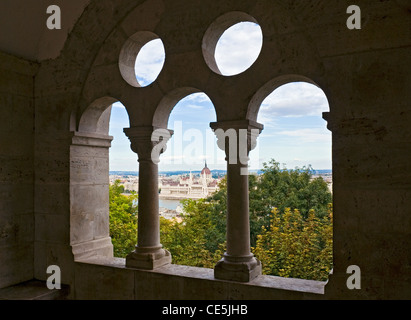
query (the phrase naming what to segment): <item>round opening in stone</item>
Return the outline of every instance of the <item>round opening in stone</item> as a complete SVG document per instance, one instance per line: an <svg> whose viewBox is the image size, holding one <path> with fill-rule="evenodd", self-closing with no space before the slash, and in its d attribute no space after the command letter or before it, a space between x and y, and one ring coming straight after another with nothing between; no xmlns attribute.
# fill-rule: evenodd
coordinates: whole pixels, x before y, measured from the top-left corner
<svg viewBox="0 0 411 320"><path fill-rule="evenodd" d="M219 39L216 47L215 56L216 63L222 75L229 76L240 74L250 68L258 58L262 48L263 40L262 30L258 24L253 22L240 22L227 29Z"/></svg>
<svg viewBox="0 0 411 320"><path fill-rule="evenodd" d="M123 78L127 83L134 87L146 87L156 81L162 70L165 62L165 49L162 41L157 35L151 32L138 32L129 38L124 44L120 54L119 65L120 71Z"/></svg>
<svg viewBox="0 0 411 320"><path fill-rule="evenodd" d="M244 12L238 11L231 11L219 17L209 25L203 37L202 46L203 56L208 67L214 72L220 75L227 76L233 76L244 72L250 68L257 60L261 52L263 44L263 33L262 29L255 18Z"/></svg>
<svg viewBox="0 0 411 320"><path fill-rule="evenodd" d="M135 72L137 80L141 87L147 86L153 83L157 78L161 72L165 62L165 51L163 43L160 39L156 39L149 42L141 48L136 60L135 67Z"/></svg>

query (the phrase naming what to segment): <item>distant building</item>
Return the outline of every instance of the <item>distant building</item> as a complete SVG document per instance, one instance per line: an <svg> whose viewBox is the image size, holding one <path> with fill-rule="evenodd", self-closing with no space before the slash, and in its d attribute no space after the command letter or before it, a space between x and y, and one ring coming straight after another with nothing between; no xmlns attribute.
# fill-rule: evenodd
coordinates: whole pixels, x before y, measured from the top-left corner
<svg viewBox="0 0 411 320"><path fill-rule="evenodd" d="M180 177L178 180L170 178L165 178L160 181L160 186L159 186L161 190L160 197L164 199L199 199L207 197L211 195L218 190L218 180L212 178L212 173L205 162L205 166L201 172L200 177L194 177L192 173L187 176Z"/></svg>
<svg viewBox="0 0 411 320"><path fill-rule="evenodd" d="M139 182L138 177L128 177L117 175L111 175L109 181L111 185L115 183L115 181L119 181L119 184L123 186L124 186L125 191L127 191L138 192Z"/></svg>

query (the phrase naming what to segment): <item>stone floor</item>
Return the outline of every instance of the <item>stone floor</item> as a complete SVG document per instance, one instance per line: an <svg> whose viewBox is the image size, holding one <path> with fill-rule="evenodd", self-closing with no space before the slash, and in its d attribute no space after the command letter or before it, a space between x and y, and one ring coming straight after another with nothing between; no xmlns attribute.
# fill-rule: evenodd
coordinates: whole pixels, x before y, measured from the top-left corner
<svg viewBox="0 0 411 320"><path fill-rule="evenodd" d="M63 285L61 290L49 290L46 285L46 282L36 280L32 280L20 284L0 289L0 300L64 300L68 294L69 288Z"/></svg>

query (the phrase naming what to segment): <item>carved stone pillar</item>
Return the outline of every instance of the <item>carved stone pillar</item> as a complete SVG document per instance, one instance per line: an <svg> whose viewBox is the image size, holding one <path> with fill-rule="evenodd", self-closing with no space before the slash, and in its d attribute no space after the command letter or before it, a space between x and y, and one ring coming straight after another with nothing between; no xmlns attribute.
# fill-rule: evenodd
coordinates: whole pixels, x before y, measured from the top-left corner
<svg viewBox="0 0 411 320"><path fill-rule="evenodd" d="M158 168L159 156L165 149L167 141L170 139L173 132L165 129L156 129L152 127L136 127L124 130L131 142L131 149L138 154L139 170L138 215L138 242L135 250L126 257L126 266L132 268L152 270L167 264L171 263L171 256L169 252L163 249L160 240L160 228L158 178Z"/></svg>
<svg viewBox="0 0 411 320"><path fill-rule="evenodd" d="M218 138L218 145L222 150L226 152L227 172L227 251L215 267L214 274L216 279L246 282L252 281L261 274L261 263L254 256L251 252L250 241L249 206L248 173L249 152L256 147L256 139L263 129L263 126L255 122L246 120L248 121L232 121L212 123L211 126Z"/></svg>
<svg viewBox="0 0 411 320"><path fill-rule="evenodd" d="M109 235L109 181L108 177L109 165L109 149L111 145L112 137L107 135L92 133L78 132L72 132L70 151L70 242L75 261L82 260L96 256L113 257L113 247L111 239ZM89 155L87 158L83 155Z"/></svg>

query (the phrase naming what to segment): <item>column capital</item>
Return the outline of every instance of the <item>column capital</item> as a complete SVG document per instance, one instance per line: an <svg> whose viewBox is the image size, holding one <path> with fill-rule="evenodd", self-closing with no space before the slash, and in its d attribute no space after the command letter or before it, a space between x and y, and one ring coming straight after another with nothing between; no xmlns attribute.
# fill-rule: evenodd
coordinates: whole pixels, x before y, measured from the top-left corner
<svg viewBox="0 0 411 320"><path fill-rule="evenodd" d="M219 121L211 123L210 124L211 130L215 131L218 129L222 129L226 131L230 129L238 130L243 129L250 130L254 129L255 130L259 130L259 134L263 131L264 127L264 125L252 120L229 120L227 121Z"/></svg>
<svg viewBox="0 0 411 320"><path fill-rule="evenodd" d="M248 165L248 153L255 148L257 144L257 139L264 127L263 125L251 120L235 120L233 121L223 121L211 123L210 126L216 135L217 137L217 146L226 153L226 160L231 164L236 164L239 162L244 165Z"/></svg>
<svg viewBox="0 0 411 320"><path fill-rule="evenodd" d="M174 133L174 131L168 129L155 127L151 126L145 127L137 127L125 128L124 132L129 139L131 143L131 149L138 155L139 161L152 161L158 163L160 154L166 152L166 145ZM155 148L160 149L156 152Z"/></svg>

